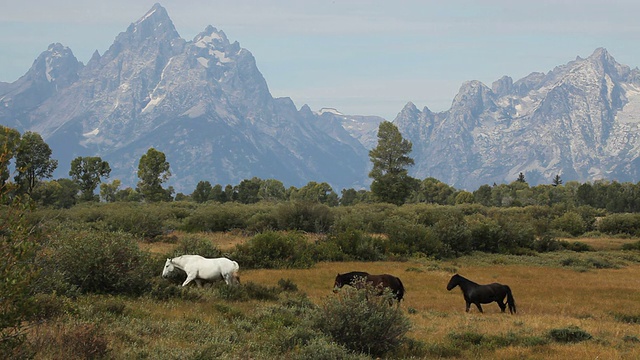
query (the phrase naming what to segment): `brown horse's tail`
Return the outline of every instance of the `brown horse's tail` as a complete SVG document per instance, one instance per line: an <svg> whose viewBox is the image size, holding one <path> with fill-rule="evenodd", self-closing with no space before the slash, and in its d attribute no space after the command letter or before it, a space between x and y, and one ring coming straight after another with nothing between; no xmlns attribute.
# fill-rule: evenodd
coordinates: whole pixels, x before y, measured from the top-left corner
<svg viewBox="0 0 640 360"><path fill-rule="evenodd" d="M507 294L507 303L511 314L515 314L516 312L516 306L515 301L510 288L508 288L510 287L505 285L506 290Z"/></svg>
<svg viewBox="0 0 640 360"><path fill-rule="evenodd" d="M403 298L405 293L405 289L403 284L399 278L397 277L396 278L400 287L397 289L396 296L398 303L398 305Z"/></svg>

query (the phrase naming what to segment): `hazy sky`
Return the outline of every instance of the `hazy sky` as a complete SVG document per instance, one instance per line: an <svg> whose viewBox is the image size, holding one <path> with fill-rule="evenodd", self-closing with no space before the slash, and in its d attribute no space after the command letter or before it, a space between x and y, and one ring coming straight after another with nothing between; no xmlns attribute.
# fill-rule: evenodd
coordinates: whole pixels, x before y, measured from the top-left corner
<svg viewBox="0 0 640 360"><path fill-rule="evenodd" d="M159 3L166 8L179 34L188 41L210 24L224 31L230 41L237 41L252 53L274 97L289 96L298 108L307 103L314 111L324 107L334 107L346 114L379 115L391 121L409 100L421 109L426 106L435 111L447 110L463 81L479 80L487 85L506 74L516 81L534 71L547 72L580 56L587 57L598 47L604 47L620 63L635 67L640 66L640 2L633 0L516 1L508 0L427 1L423 0L368 1L364 0L251 0L165 0ZM55 41L68 46L79 60L86 64L94 50L104 53L118 34L145 14L157 0L115 0L103 1L81 0L0 0L0 81L13 82L25 73L39 54Z"/></svg>

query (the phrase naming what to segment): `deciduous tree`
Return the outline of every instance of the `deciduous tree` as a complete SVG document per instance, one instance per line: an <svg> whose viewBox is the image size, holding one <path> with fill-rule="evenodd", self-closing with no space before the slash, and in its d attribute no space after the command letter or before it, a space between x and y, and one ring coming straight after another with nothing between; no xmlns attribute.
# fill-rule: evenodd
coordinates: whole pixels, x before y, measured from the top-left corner
<svg viewBox="0 0 640 360"><path fill-rule="evenodd" d="M9 167L10 162L15 155L20 141L20 134L17 130L0 125L0 187L3 187L10 176Z"/></svg>
<svg viewBox="0 0 640 360"><path fill-rule="evenodd" d="M151 147L140 159L137 173L139 180L137 186L145 201L153 202L162 201L171 201L171 191L163 189L162 184L168 180L171 175L170 170L170 165L167 161L164 153Z"/></svg>
<svg viewBox="0 0 640 360"><path fill-rule="evenodd" d="M97 196L94 193L95 189L101 181L101 177L109 177L111 170L108 162L104 161L99 157L78 157L72 160L69 175L72 179L79 187L82 194L81 199L85 201L93 201L97 200Z"/></svg>
<svg viewBox="0 0 640 360"><path fill-rule="evenodd" d="M31 194L38 181L45 178L51 178L54 170L57 168L58 161L51 158L52 151L39 134L32 132L26 132L23 135L17 148L16 157L16 170L17 174L14 179L19 188L22 193Z"/></svg>

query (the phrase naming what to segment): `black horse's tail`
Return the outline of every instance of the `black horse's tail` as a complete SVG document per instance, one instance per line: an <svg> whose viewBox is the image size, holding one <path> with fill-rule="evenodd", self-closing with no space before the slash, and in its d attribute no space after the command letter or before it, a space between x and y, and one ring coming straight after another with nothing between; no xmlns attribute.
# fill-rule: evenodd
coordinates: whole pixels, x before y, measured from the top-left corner
<svg viewBox="0 0 640 360"><path fill-rule="evenodd" d="M515 314L516 312L516 306L515 301L510 288L508 288L510 287L505 285L506 290L507 294L507 303L511 314Z"/></svg>

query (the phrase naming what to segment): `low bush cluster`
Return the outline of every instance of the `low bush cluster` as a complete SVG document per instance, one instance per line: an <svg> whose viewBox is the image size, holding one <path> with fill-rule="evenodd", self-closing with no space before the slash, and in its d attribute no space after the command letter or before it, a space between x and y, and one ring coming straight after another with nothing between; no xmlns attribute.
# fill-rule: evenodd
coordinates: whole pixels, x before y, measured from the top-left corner
<svg viewBox="0 0 640 360"><path fill-rule="evenodd" d="M103 293L136 295L144 293L150 288L149 280L154 274L153 264L148 255L139 249L137 242L130 234L89 229L74 229L68 227L58 229L52 234L41 259L42 269L36 282L36 288L39 292L48 293L53 292L70 295L77 293Z"/></svg>
<svg viewBox="0 0 640 360"><path fill-rule="evenodd" d="M398 348L405 339L405 335L410 328L410 322L401 309L390 305L392 298L390 293L386 293L381 296L377 296L377 291L370 286L359 289L345 287L337 296L329 298L321 307L315 319L315 327L339 344L350 350L368 354L374 356L382 356Z"/></svg>

